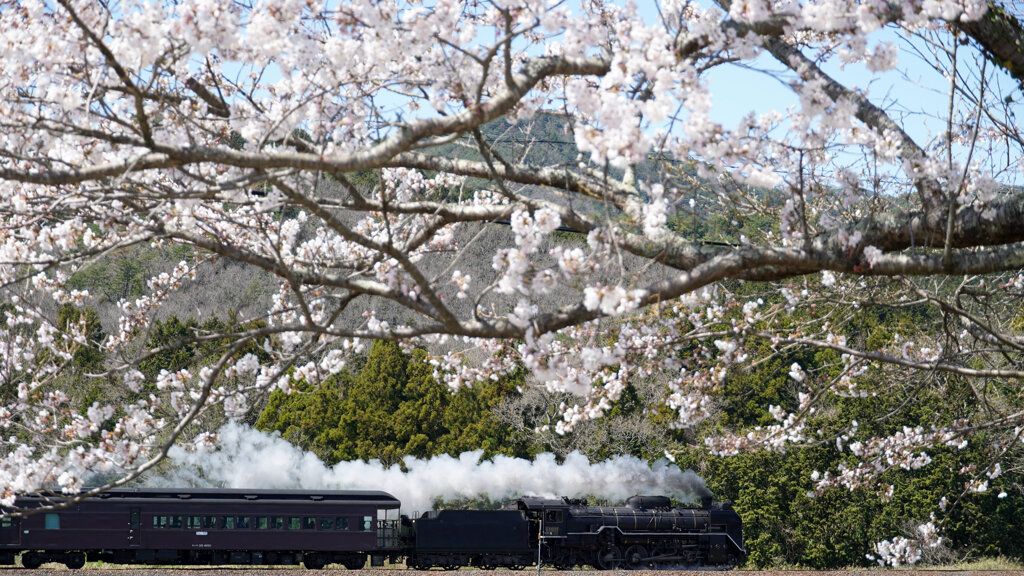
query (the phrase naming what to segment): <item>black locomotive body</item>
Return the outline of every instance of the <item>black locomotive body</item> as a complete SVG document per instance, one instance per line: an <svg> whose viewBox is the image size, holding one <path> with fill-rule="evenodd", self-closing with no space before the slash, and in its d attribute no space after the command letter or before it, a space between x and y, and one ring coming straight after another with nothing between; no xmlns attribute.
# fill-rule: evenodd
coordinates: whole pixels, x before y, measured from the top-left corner
<svg viewBox="0 0 1024 576"><path fill-rule="evenodd" d="M568 499L521 498L514 509L490 511L456 510L428 512L416 520L398 516L399 501L387 493L364 491L318 491L118 489L65 506L32 513L33 508L64 503L59 499L19 498L16 506L27 514L0 517L0 564L14 564L19 554L24 567L35 568L46 562L61 562L74 569L82 566L86 560L138 564L302 564L311 569L334 563L352 569L404 559L409 567L455 569L462 566L522 568L537 562L562 568L585 564L601 569L688 566L727 566L739 564L745 556L739 516L725 505L673 509L667 496L636 496L623 507L599 507Z"/></svg>
<svg viewBox="0 0 1024 576"><path fill-rule="evenodd" d="M726 567L739 565L745 559L740 518L728 505L713 505L707 500L702 508L672 508L670 499L663 496L637 496L628 500L626 507L606 507L588 506L582 500L523 498L517 501L517 510L493 511L455 511L427 513L415 522L415 541L409 555L409 565L418 568L470 566L519 568L537 562L563 569L586 565L603 570L680 567Z"/></svg>
<svg viewBox="0 0 1024 576"><path fill-rule="evenodd" d="M437 567L448 569L456 569L461 566L521 568L536 562L536 531L531 533L530 524L523 512L516 510L483 511L479 510L447 510L426 513L415 522L414 540L411 544L407 564L411 567L422 569Z"/></svg>
<svg viewBox="0 0 1024 576"><path fill-rule="evenodd" d="M602 570L625 568L634 569L679 566L735 566L745 560L740 517L727 505L711 505L709 498L701 508L672 508L670 499L662 496L636 496L629 499L625 507L588 506L585 501L563 498L559 500L524 498L519 501L519 507L536 526L542 542L542 555L547 563L564 568L586 564Z"/></svg>

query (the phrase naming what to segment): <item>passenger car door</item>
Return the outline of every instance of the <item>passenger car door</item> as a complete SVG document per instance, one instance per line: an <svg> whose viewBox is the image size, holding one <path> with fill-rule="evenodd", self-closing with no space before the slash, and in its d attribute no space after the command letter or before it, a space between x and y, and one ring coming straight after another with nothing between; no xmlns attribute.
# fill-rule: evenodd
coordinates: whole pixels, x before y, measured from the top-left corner
<svg viewBox="0 0 1024 576"><path fill-rule="evenodd" d="M130 508L130 521L128 537L128 543L130 547L137 547L141 545L141 513L140 508Z"/></svg>
<svg viewBox="0 0 1024 576"><path fill-rule="evenodd" d="M0 546L9 547L14 547L20 545L21 537L21 518L17 517L5 516L0 519Z"/></svg>

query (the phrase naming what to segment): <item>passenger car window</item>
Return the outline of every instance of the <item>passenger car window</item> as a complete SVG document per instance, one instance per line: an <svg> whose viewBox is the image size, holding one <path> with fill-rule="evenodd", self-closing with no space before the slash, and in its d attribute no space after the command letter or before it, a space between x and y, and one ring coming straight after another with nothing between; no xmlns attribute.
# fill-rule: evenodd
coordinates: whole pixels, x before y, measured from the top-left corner
<svg viewBox="0 0 1024 576"><path fill-rule="evenodd" d="M347 530L349 527L349 519L346 517L336 517L335 522L335 529L340 530Z"/></svg>
<svg viewBox="0 0 1024 576"><path fill-rule="evenodd" d="M316 519L311 517L303 517L303 523L302 528L308 530L315 529L316 525Z"/></svg>
<svg viewBox="0 0 1024 576"><path fill-rule="evenodd" d="M236 518L236 524L238 529L249 529L250 525L250 518L246 516L240 516Z"/></svg>
<svg viewBox="0 0 1024 576"><path fill-rule="evenodd" d="M373 528L373 516L362 516L362 531L371 531Z"/></svg>

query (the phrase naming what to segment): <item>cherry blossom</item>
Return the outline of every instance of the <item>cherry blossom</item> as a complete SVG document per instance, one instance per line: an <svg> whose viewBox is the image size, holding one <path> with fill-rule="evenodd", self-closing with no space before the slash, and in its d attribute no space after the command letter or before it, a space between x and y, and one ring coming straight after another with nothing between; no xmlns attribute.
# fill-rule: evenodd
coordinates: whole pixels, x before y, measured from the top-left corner
<svg viewBox="0 0 1024 576"><path fill-rule="evenodd" d="M96 471L123 484L157 463L186 429L221 417L240 419L268 392L336 374L375 337L427 348L438 379L456 389L528 367L533 385L577 395L560 407L559 434L606 413L633 379L658 381L678 427L693 428L714 414L724 383L756 358L756 343L773 351L807 347L837 352L839 376L829 379L809 366L791 365L792 406L763 406L774 423L705 440L719 455L824 440L860 462L815 478L820 489L865 485L887 470L928 466L934 446L960 447L986 425L1019 442L1024 415L1009 409L950 424L866 438L854 422L835 438L821 438L807 423L828 394L854 399L888 393L877 382L897 373L942 373L979 381L1019 384L1020 333L1014 319L1024 277L1020 142L1012 96L1024 64L1015 9L973 0L871 3L844 0L675 2L581 2L574 6L545 0L327 3L128 0L115 7L85 0L0 0L0 288L0 385L7 388L0 426L17 431L0 449L0 502L39 489L80 490ZM148 328L208 270L221 265L257 271L275 285L265 305L220 334L193 334L221 347L204 365L143 378ZM58 306L91 307L99 297L73 281L93 263L130 249L185 251L184 261L153 273L141 295L120 300L104 341L92 343L84 321L58 322ZM844 335L841 311L910 303L932 306L944 318L946 335L918 332L873 348ZM103 368L82 377L124 384L124 411L105 404L70 406L67 373L82 346L103 350ZM726 115L717 72L731 67L752 72L750 100ZM532 129L555 123L575 158L548 162ZM885 564L920 558L906 538L875 550ZM995 490L1001 467L994 461L969 489ZM758 89L768 85L789 90L789 103L760 102ZM920 88L947 96L942 107L916 103ZM737 295L736 281L767 286L764 296ZM724 222L716 238L697 232L712 215ZM929 527L914 536L926 547L939 539Z"/></svg>

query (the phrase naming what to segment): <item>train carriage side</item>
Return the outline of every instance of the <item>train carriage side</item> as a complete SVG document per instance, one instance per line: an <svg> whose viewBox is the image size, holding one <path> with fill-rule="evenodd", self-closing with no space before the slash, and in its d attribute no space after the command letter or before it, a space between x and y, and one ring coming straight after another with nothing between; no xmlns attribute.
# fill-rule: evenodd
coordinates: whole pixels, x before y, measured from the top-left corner
<svg viewBox="0 0 1024 576"><path fill-rule="evenodd" d="M339 563L353 569L362 568L372 553L375 563L383 563L384 555L400 555L397 512L400 503L387 493L366 491L181 490L119 489L77 503L65 509L27 515L20 519L20 538L2 541L8 546L0 560L13 564L13 552L22 551L22 563L30 569L50 560L78 568L87 558L111 563L240 564L304 564L310 568L319 568L329 563ZM27 508L38 507L43 501L26 497L17 504Z"/></svg>

